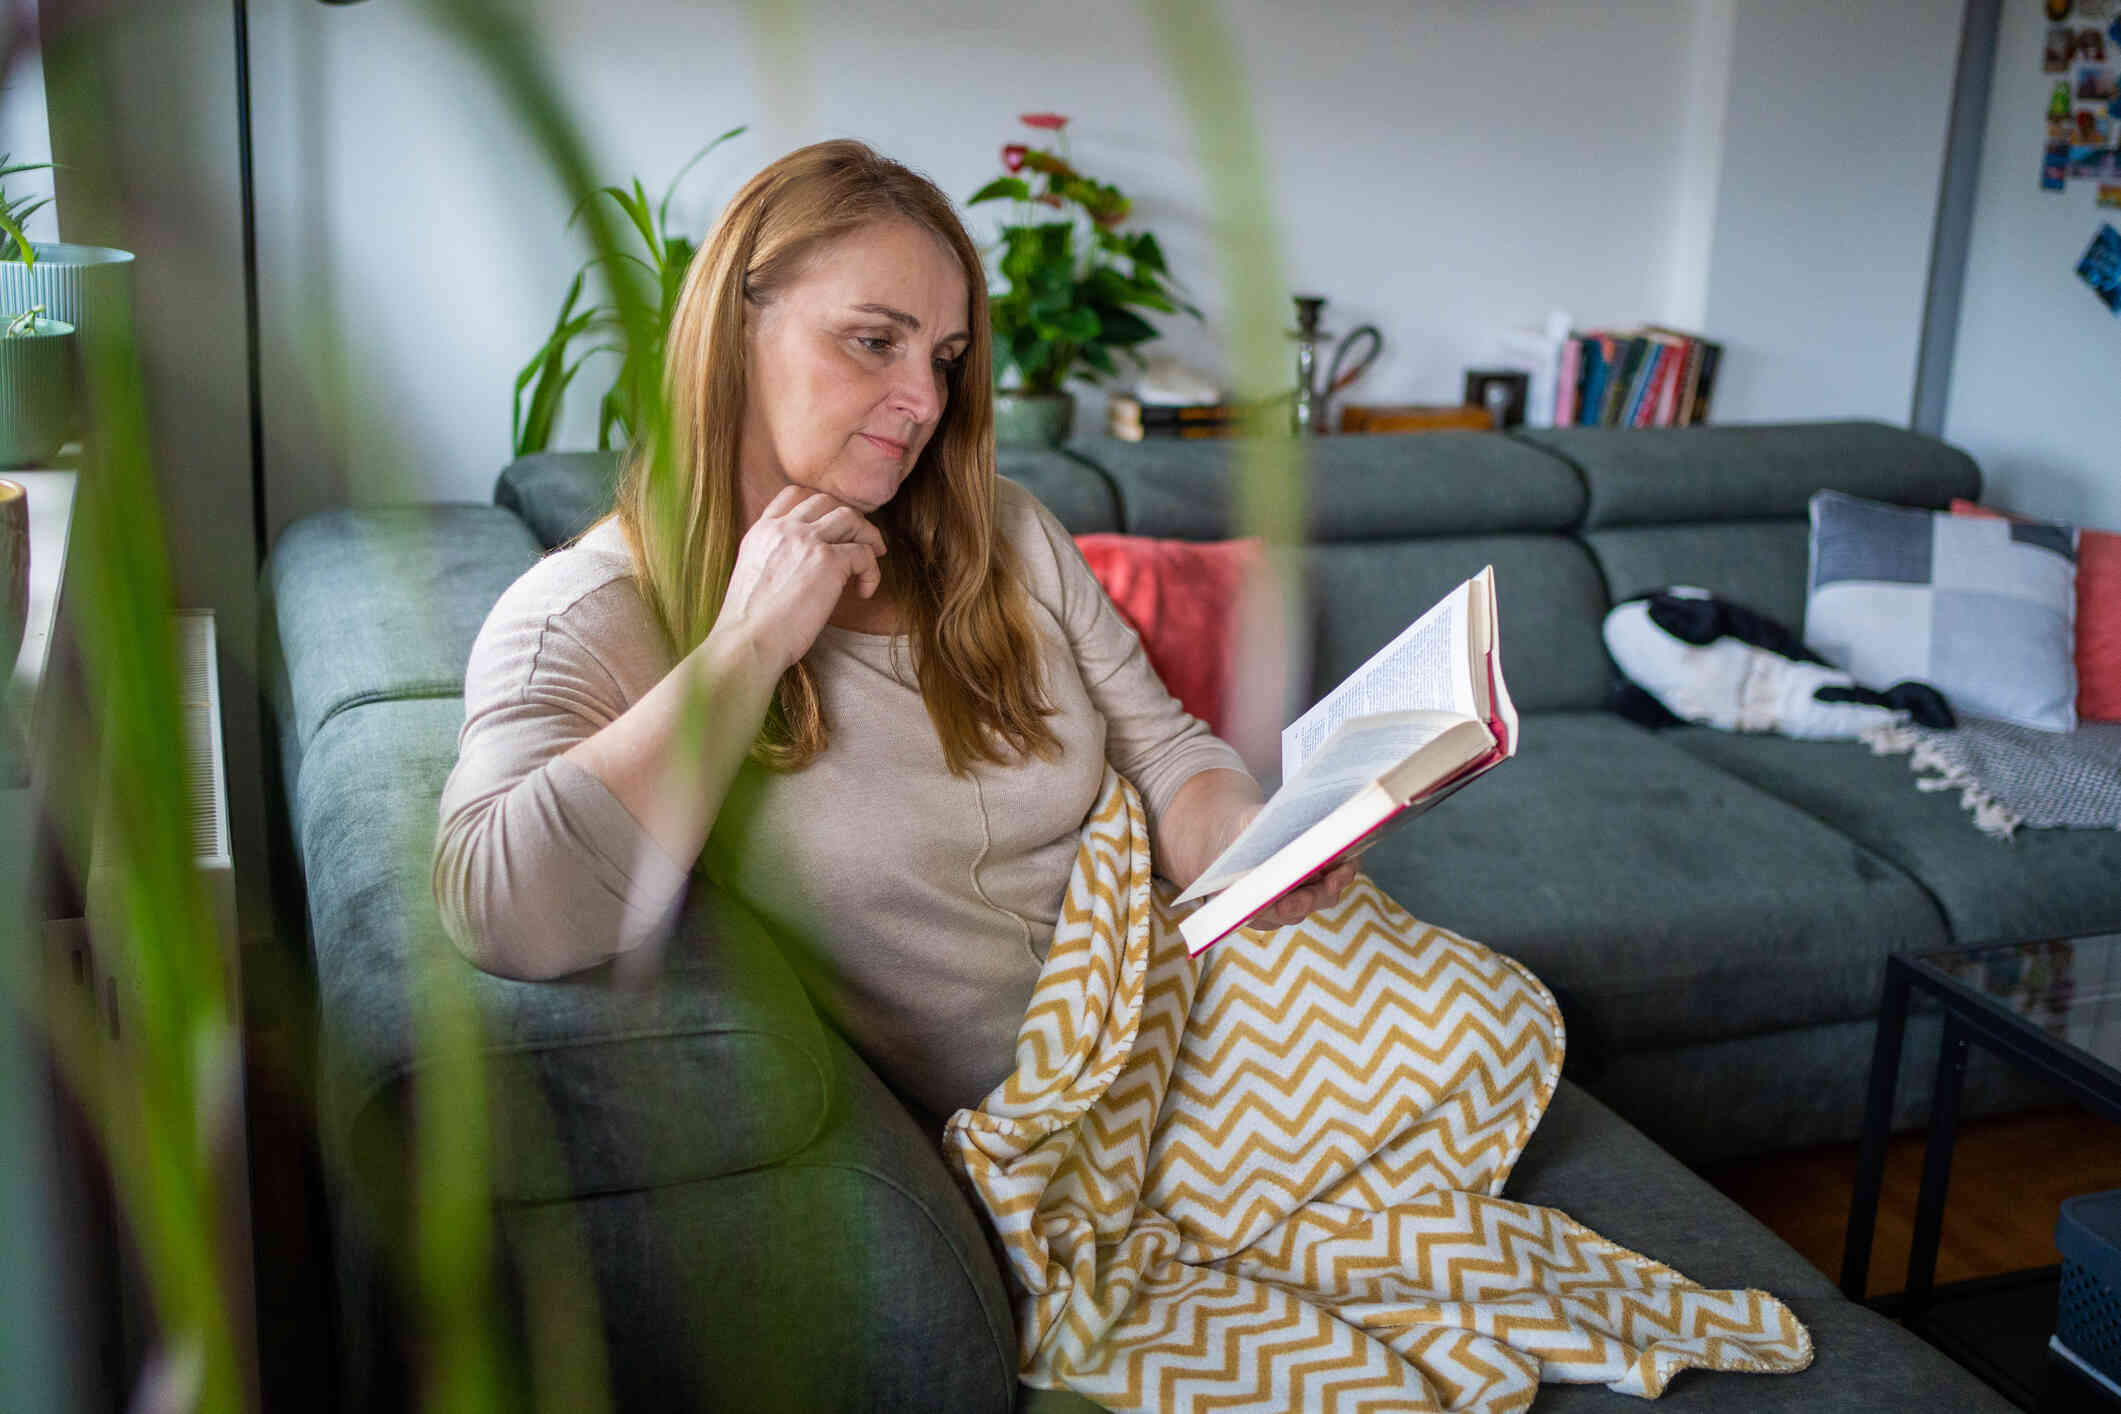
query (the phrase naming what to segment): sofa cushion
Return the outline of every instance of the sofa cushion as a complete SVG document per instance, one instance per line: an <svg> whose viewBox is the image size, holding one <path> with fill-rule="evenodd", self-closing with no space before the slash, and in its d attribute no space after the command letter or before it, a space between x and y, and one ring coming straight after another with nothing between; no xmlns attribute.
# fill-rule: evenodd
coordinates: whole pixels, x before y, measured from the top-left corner
<svg viewBox="0 0 2121 1414"><path fill-rule="evenodd" d="M1775 736L1738 735L1686 727L1666 734L1674 746L1758 786L1889 860L1932 894L1957 940L1966 943L2014 941L2121 931L2121 832L2073 829L2022 829L2007 843L1980 833L1954 792L1922 792L1905 756L1875 756L1862 744L1798 742Z"/></svg>
<svg viewBox="0 0 2121 1414"><path fill-rule="evenodd" d="M1837 1287L1798 1252L1596 1098L1564 1078L1508 1178L1503 1196L1522 1202L1555 1207L1621 1246L1649 1254L1711 1288L1762 1288L1782 1298L1836 1295Z"/></svg>
<svg viewBox="0 0 2121 1414"><path fill-rule="evenodd" d="M1648 1408L1886 1414L1914 1409L2003 1414L2011 1407L1978 1381L1897 1324L1841 1297L1827 1277L1743 1210L1581 1089L1564 1080L1506 1183L1506 1197L1557 1208L1624 1247L1649 1254L1706 1286L1765 1289L1791 1306L1813 1335L1816 1356L1806 1371L1771 1377L1694 1371L1681 1374L1654 1405L1599 1386L1548 1384L1541 1388L1533 1408L1623 1414ZM1089 1414L1100 1407L1074 1394L1024 1388L1017 1405L1018 1414Z"/></svg>
<svg viewBox="0 0 2121 1414"><path fill-rule="evenodd" d="M1459 583L1493 564L1501 619L1501 655L1512 697L1522 711L1598 708L1605 702L1611 675L1600 636L1603 617L1609 607L1597 568L1579 543L1559 535L1501 535L1372 542L1336 542L1308 547L1305 559L1313 622L1312 698L1324 695Z"/></svg>
<svg viewBox="0 0 2121 1414"><path fill-rule="evenodd" d="M1563 458L1580 471L1588 491L1584 527L1802 517L1811 493L1825 488L1913 506L1944 508L1954 496L1974 497L1981 476L1971 457L1941 441L1876 421L1838 421L1821 423L1667 429L1568 428L1513 433L1517 439Z"/></svg>
<svg viewBox="0 0 2121 1414"><path fill-rule="evenodd" d="M1533 446L1489 433L1439 432L1414 435L1328 437L1295 444L1307 459L1308 483L1307 539L1318 541L1398 539L1441 535L1564 530L1574 524L1585 501L1578 476L1567 464ZM1227 538L1251 530L1237 525L1240 443L1227 439L1149 439L1136 443L1101 438L1076 441L1067 450L1108 472L1117 489L1124 528L1128 533L1201 540Z"/></svg>
<svg viewBox="0 0 2121 1414"><path fill-rule="evenodd" d="M1264 544L1256 538L1229 541L1197 542L1115 534L1088 534L1075 537L1078 550L1122 617L1138 633L1153 670L1182 706L1220 735L1227 730L1225 707L1232 651L1234 622L1246 582L1264 565Z"/></svg>
<svg viewBox="0 0 2121 1414"><path fill-rule="evenodd" d="M280 710L295 747L304 754L321 726L335 714L363 703L405 698L460 699L469 649L494 601L540 557L540 547L517 516L493 507L441 504L332 510L305 517L283 531L264 568L262 592L284 670Z"/></svg>
<svg viewBox="0 0 2121 1414"><path fill-rule="evenodd" d="M1861 1135L1877 1031L1875 1015L1857 1019L1610 1056L1582 1081L1606 1104L1629 1117L1657 1144L1696 1167L1769 1152L1855 1142ZM1969 1053L1962 1104L1965 1117L2069 1103L2052 1084L1978 1046ZM1942 1013L1924 1007L1909 1016L1891 1124L1896 1133L1922 1126L1928 1119L1941 1040Z"/></svg>
<svg viewBox="0 0 2121 1414"><path fill-rule="evenodd" d="M2051 732L2069 732L2076 725L2073 621L2076 603L2076 531L2072 526L1968 517L1891 505L1824 491L1813 498L1811 556L1805 644L1824 661L1851 674L1859 685L1880 690L1911 680L1934 686L1959 710Z"/></svg>
<svg viewBox="0 0 2121 1414"><path fill-rule="evenodd" d="M2074 642L2074 652L2078 681L2077 715L2080 719L2121 721L2121 533L2089 529L2079 529ZM1950 508L1953 513L1981 517L2007 516L2001 511L1956 498Z"/></svg>
<svg viewBox="0 0 2121 1414"><path fill-rule="evenodd" d="M1967 1370L1893 1320L1838 1295L1795 1297L1786 1303L1812 1335L1816 1359L1804 1371L1780 1375L1682 1373L1650 1407L1658 1411L1717 1411L1723 1414L1946 1414L2012 1414L2016 1407ZM1623 1414L1645 1408L1642 1400L1595 1385L1543 1386L1535 1414Z"/></svg>
<svg viewBox="0 0 2121 1414"><path fill-rule="evenodd" d="M597 452L542 452L519 457L500 472L494 492L495 505L515 513L527 524L542 546L549 549L575 538L612 508L622 457L618 451ZM1116 494L1107 478L1095 468L1052 448L998 447L998 472L1028 488L1074 532L1111 531L1119 529Z"/></svg>
<svg viewBox="0 0 2121 1414"><path fill-rule="evenodd" d="M1633 527L1589 531L1583 537L1602 570L1607 590L1615 604L1672 584L1694 585L1761 613L1801 635L1804 619L1810 523L1798 519Z"/></svg>
<svg viewBox="0 0 2121 1414"><path fill-rule="evenodd" d="M529 527L542 547L549 549L576 538L612 508L622 458L618 451L547 452L528 454L511 462L499 475L494 492L494 504L517 514Z"/></svg>
<svg viewBox="0 0 2121 1414"><path fill-rule="evenodd" d="M817 1141L779 1163L696 1182L598 1196L573 1203L509 1205L498 1216L515 1261L530 1270L596 1276L595 1305L609 1357L611 1408L618 1410L938 1410L1008 1414L1016 1399L1015 1336L1008 1296L983 1229L944 1164L937 1134L921 1133L851 1050L832 1043L834 1105ZM670 1094L673 1121L708 1129L720 1122L719 1109L697 1109Z"/></svg>
<svg viewBox="0 0 2121 1414"><path fill-rule="evenodd" d="M1923 890L1889 863L1797 808L1608 713L1527 713L1519 755L1423 820L1388 836L1364 857L1371 876L1416 915L1486 943L1525 962L1571 1005L1572 1048L1623 1051L1864 1016L1874 1011L1886 953L1940 946L1948 940L1942 919Z"/></svg>
<svg viewBox="0 0 2121 1414"><path fill-rule="evenodd" d="M825 1117L830 1067L823 1030L776 946L749 910L703 881L695 882L676 945L660 959L627 959L559 981L520 982L476 972L448 943L432 900L429 868L440 791L454 760L463 704L455 699L381 701L336 714L312 741L294 794L324 1032L327 1112L355 1154L392 1147L408 1091L427 1054L414 1001L416 989L464 987L482 1019L497 1198L532 1202L681 1182L784 1159L814 1140Z"/></svg>
<svg viewBox="0 0 2121 1414"><path fill-rule="evenodd" d="M1119 532L1122 528L1117 492L1108 476L1094 464L1055 448L1004 446L997 448L998 473L1031 491L1073 534Z"/></svg>

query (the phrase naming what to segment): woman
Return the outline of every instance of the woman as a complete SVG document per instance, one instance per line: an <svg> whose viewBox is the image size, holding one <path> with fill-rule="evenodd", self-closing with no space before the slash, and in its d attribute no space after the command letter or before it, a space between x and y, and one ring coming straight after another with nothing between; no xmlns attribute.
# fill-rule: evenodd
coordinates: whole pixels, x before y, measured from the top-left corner
<svg viewBox="0 0 2121 1414"><path fill-rule="evenodd" d="M665 932L696 861L775 924L818 1007L905 1100L936 1117L976 1103L1014 1067L1014 1040L1055 923L1082 824L1109 760L1144 796L1157 873L1188 884L1260 808L1260 792L1236 754L1172 700L1053 515L995 472L984 270L946 197L924 178L852 141L801 148L761 171L730 203L688 271L667 339L667 487L654 483L655 457L632 458L613 514L530 570L498 600L472 649L458 762L443 793L433 883L449 935L480 968L520 978L548 978L596 964ZM1355 872L1349 860L1254 921L1279 926L1337 899Z"/></svg>

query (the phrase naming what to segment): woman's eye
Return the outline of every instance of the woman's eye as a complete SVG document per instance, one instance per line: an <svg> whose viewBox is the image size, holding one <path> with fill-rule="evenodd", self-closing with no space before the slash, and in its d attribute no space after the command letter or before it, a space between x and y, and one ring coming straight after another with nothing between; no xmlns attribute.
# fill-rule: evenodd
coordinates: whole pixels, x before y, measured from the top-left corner
<svg viewBox="0 0 2121 1414"><path fill-rule="evenodd" d="M894 340L887 336L857 336L856 341L867 350L873 353L888 353L894 346Z"/></svg>
<svg viewBox="0 0 2121 1414"><path fill-rule="evenodd" d="M938 372L948 375L956 372L962 362L962 355L951 357L939 357L934 360L934 365Z"/></svg>

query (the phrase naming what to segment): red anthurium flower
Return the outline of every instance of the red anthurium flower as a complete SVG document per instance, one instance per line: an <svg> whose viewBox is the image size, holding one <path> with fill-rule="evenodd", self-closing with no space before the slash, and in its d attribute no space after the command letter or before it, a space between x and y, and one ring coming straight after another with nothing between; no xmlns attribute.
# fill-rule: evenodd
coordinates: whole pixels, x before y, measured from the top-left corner
<svg viewBox="0 0 2121 1414"><path fill-rule="evenodd" d="M1057 131L1063 128L1069 120L1066 116L1055 113L1021 113L1020 120L1026 125L1047 130Z"/></svg>
<svg viewBox="0 0 2121 1414"><path fill-rule="evenodd" d="M1008 144L1003 147L1001 153L1003 165L1011 172L1020 171L1024 164L1025 157L1028 150L1024 144Z"/></svg>

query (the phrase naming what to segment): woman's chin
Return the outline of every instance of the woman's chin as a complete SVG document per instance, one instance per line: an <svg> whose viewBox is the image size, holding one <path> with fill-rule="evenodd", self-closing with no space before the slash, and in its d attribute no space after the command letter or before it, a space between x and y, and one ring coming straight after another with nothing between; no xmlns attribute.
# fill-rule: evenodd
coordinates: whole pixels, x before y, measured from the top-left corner
<svg viewBox="0 0 2121 1414"><path fill-rule="evenodd" d="M828 488L828 493L845 502L867 516L892 500L902 482L902 478L892 473L879 474L871 472L863 475L843 477L837 480Z"/></svg>

